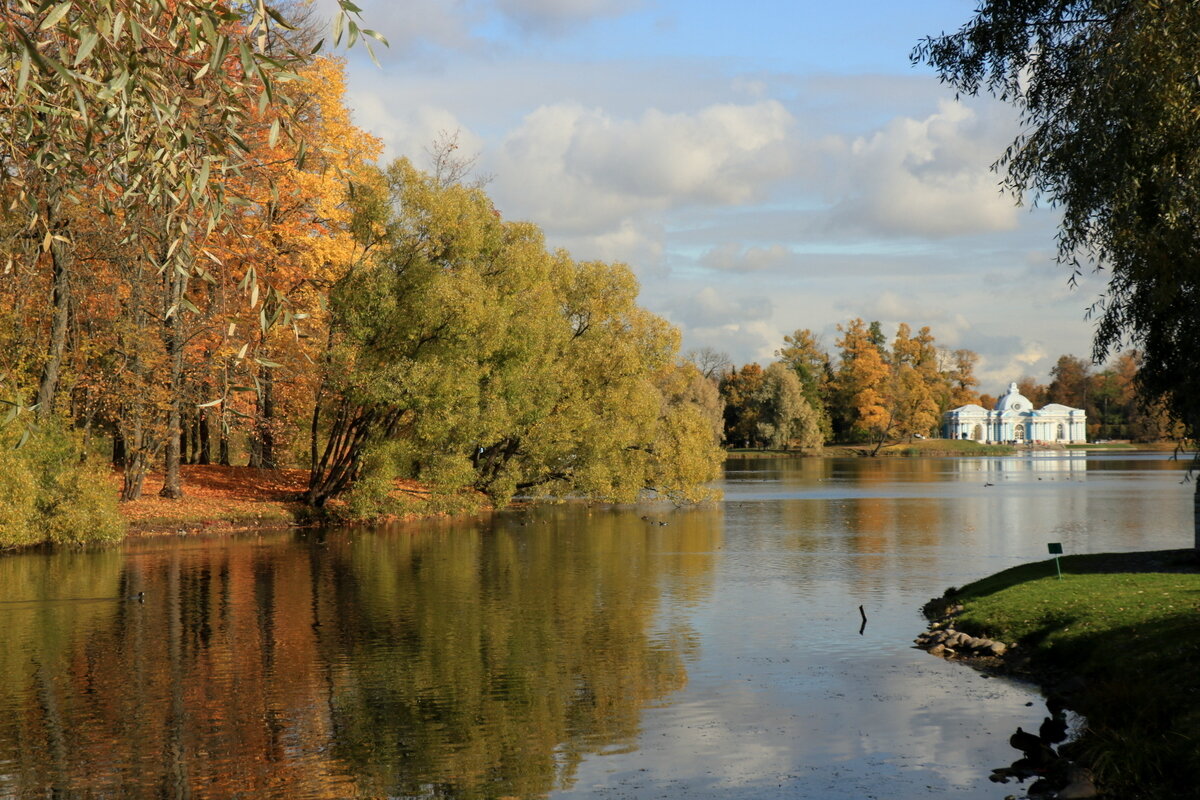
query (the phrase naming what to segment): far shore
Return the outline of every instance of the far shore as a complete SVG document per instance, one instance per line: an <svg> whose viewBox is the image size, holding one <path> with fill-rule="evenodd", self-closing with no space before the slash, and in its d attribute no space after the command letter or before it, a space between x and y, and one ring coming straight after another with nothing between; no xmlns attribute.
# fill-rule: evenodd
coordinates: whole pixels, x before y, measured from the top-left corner
<svg viewBox="0 0 1200 800"><path fill-rule="evenodd" d="M182 465L181 474L184 497L175 500L159 497L162 474L148 474L140 500L120 504L120 513L127 522L127 535L216 534L267 528L326 525L350 522L336 499L326 513L316 513L302 502L309 475L308 470L291 468L261 469L244 466ZM815 452L745 448L727 448L727 458L860 458L875 455L885 457L911 457L1008 456L1033 451L1078 450L1171 452L1179 449L1176 442L1140 443L1110 442L1075 445L984 445L976 442L939 439L917 439L885 445L877 451L874 443L831 445ZM403 496L417 512L383 522L445 517L446 513L431 503L428 512L420 512L421 503L430 499L429 489L414 481L396 481L396 496ZM114 471L112 481L114 494L119 489L120 472Z"/></svg>
<svg viewBox="0 0 1200 800"><path fill-rule="evenodd" d="M726 448L727 457L742 458L826 457L867 457L871 456L902 457L1000 456L1031 452L1058 451L1118 451L1185 452L1178 442L1104 442L1073 444L1060 444L1026 443L1017 445L999 444L987 444L966 440L940 439L915 439L911 441L893 442L876 449L876 443L830 444L818 451L807 451L798 449Z"/></svg>
<svg viewBox="0 0 1200 800"><path fill-rule="evenodd" d="M301 469L257 469L243 466L186 465L181 468L184 498L173 500L158 497L162 475L149 475L140 500L121 504L121 512L128 522L130 534L219 533L268 527L329 524L330 520L314 519L313 511L301 502L307 485L308 471ZM1031 451L1064 450L1063 445L984 445L976 442L939 439L916 439L911 442L892 443L880 449L878 456L899 457L996 456L1011 455ZM726 451L729 458L867 457L876 449L874 444L829 445L814 454L800 451L732 448ZM1177 443L1121 443L1115 442L1065 446L1070 450L1088 449L1171 452L1177 448ZM418 501L429 498L429 490L414 481L398 481L396 492ZM432 510L429 514L412 514L404 519L445 516Z"/></svg>

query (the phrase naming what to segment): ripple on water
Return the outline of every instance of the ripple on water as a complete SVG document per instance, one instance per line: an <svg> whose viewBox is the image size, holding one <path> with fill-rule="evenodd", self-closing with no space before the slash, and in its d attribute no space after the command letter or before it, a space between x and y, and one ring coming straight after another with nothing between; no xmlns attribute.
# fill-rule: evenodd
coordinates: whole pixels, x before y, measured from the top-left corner
<svg viewBox="0 0 1200 800"><path fill-rule="evenodd" d="M520 797L956 798L996 800L1009 790L987 783L987 773L1014 758L1006 739L1017 726L1035 730L1045 713L1028 687L989 678L911 648L923 624L917 609L928 597L1013 564L1044 558L1046 541L1063 541L1071 550L1160 549L1191 539L1191 494L1159 460L805 460L733 464L724 505L699 510L548 507L481 520L307 535L288 533L236 540L133 542L121 549L0 558L0 796L247 797L505 796ZM115 600L144 589L146 604Z"/></svg>

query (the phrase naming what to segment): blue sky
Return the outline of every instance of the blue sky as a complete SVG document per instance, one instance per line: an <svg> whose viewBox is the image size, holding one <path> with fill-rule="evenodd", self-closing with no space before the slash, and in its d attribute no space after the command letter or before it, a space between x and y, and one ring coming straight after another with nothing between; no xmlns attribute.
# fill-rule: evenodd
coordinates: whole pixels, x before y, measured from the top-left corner
<svg viewBox="0 0 1200 800"><path fill-rule="evenodd" d="M682 329L685 349L714 346L738 362L769 362L787 332L811 327L833 351L837 324L856 316L881 321L890 334L898 322L930 326L940 345L979 351L982 390L994 394L1025 374L1042 379L1061 353L1090 354L1091 327L1083 316L1102 285L1091 275L1074 291L1053 261L1054 213L1017 207L988 168L1017 131L1014 110L984 98L958 103L927 67L912 67L907 56L921 36L957 29L975 7L968 0L725 3L666 0L359 0L366 23L390 39L377 68L360 51L349 55L349 103L359 124L384 139L389 158L406 154L420 165L433 138L456 131L464 151L473 153L502 214L539 223L551 245L567 248L576 258L628 262L642 282L642 303Z"/></svg>

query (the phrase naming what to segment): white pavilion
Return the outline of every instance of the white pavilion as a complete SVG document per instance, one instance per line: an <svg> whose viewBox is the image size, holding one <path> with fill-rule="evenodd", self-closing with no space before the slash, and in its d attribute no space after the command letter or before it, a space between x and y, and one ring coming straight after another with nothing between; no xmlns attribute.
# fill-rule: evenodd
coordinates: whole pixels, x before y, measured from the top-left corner
<svg viewBox="0 0 1200 800"><path fill-rule="evenodd" d="M970 404L945 412L943 420L943 433L946 438L966 439L987 443L1022 442L1055 443L1086 443L1086 411L1055 403L1035 410L1030 401L1020 393L1015 382L1009 385L1007 392L998 399L994 409L989 411L976 404Z"/></svg>

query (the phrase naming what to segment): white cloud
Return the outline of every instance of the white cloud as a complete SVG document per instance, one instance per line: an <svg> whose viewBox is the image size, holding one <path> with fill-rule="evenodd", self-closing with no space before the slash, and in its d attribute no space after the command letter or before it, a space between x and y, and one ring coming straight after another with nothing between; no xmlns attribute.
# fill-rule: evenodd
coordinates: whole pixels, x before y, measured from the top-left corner
<svg viewBox="0 0 1200 800"><path fill-rule="evenodd" d="M432 45L450 50L465 51L476 49L481 42L471 34L471 27L482 19L482 8L470 0L407 0L403 3L359 2L365 11L359 21L366 27L378 31L388 40L389 47L378 47L379 57L389 60L403 58ZM337 4L332 0L317 0L316 8L319 15L332 18L337 11Z"/></svg>
<svg viewBox="0 0 1200 800"><path fill-rule="evenodd" d="M384 104L378 95L368 92L351 91L350 98L356 124L378 135L385 145L384 162L406 155L421 169L429 168L427 153L434 142L448 135L457 135L459 151L469 158L481 154L486 143L465 126L451 110L441 107L423 104L397 108Z"/></svg>
<svg viewBox="0 0 1200 800"><path fill-rule="evenodd" d="M673 320L693 328L708 328L763 321L769 318L773 311L771 300L764 296L748 296L742 297L719 291L711 286L706 286L688 297L679 299L668 306Z"/></svg>
<svg viewBox="0 0 1200 800"><path fill-rule="evenodd" d="M1010 195L1000 192L997 176L989 167L1011 136L1006 126L997 126L966 105L942 99L937 112L920 119L899 115L871 134L851 139L835 136L825 139L821 148L828 161L824 167L835 190L834 222L838 225L886 235L944 237L1015 229L1021 212Z"/></svg>
<svg viewBox="0 0 1200 800"><path fill-rule="evenodd" d="M504 140L494 162L498 200L519 216L536 220L551 232L598 233L619 227L622 221L648 211L661 211L690 204L730 205L748 202L765 194L766 187L791 171L791 160L786 143L793 119L777 100L746 105L712 105L692 113L667 113L650 108L637 119L617 119L602 110L564 103L543 106L526 116L521 125Z"/></svg>
<svg viewBox="0 0 1200 800"><path fill-rule="evenodd" d="M773 270L794 265L795 255L790 249L780 244L776 244L766 247L753 246L746 248L737 243L729 242L714 247L702 255L699 260L700 264L710 269L734 272L756 272Z"/></svg>
<svg viewBox="0 0 1200 800"><path fill-rule="evenodd" d="M664 235L661 224L649 219L637 219L627 218L620 221L616 227L599 233L556 237L552 246L566 248L576 260L599 260L609 262L620 262L631 266L639 276L661 272ZM501 209L502 213L508 215L505 209Z"/></svg>
<svg viewBox="0 0 1200 800"><path fill-rule="evenodd" d="M573 23L582 23L594 18L618 16L640 5L639 0L496 0L496 5L500 12L528 31L559 31Z"/></svg>

